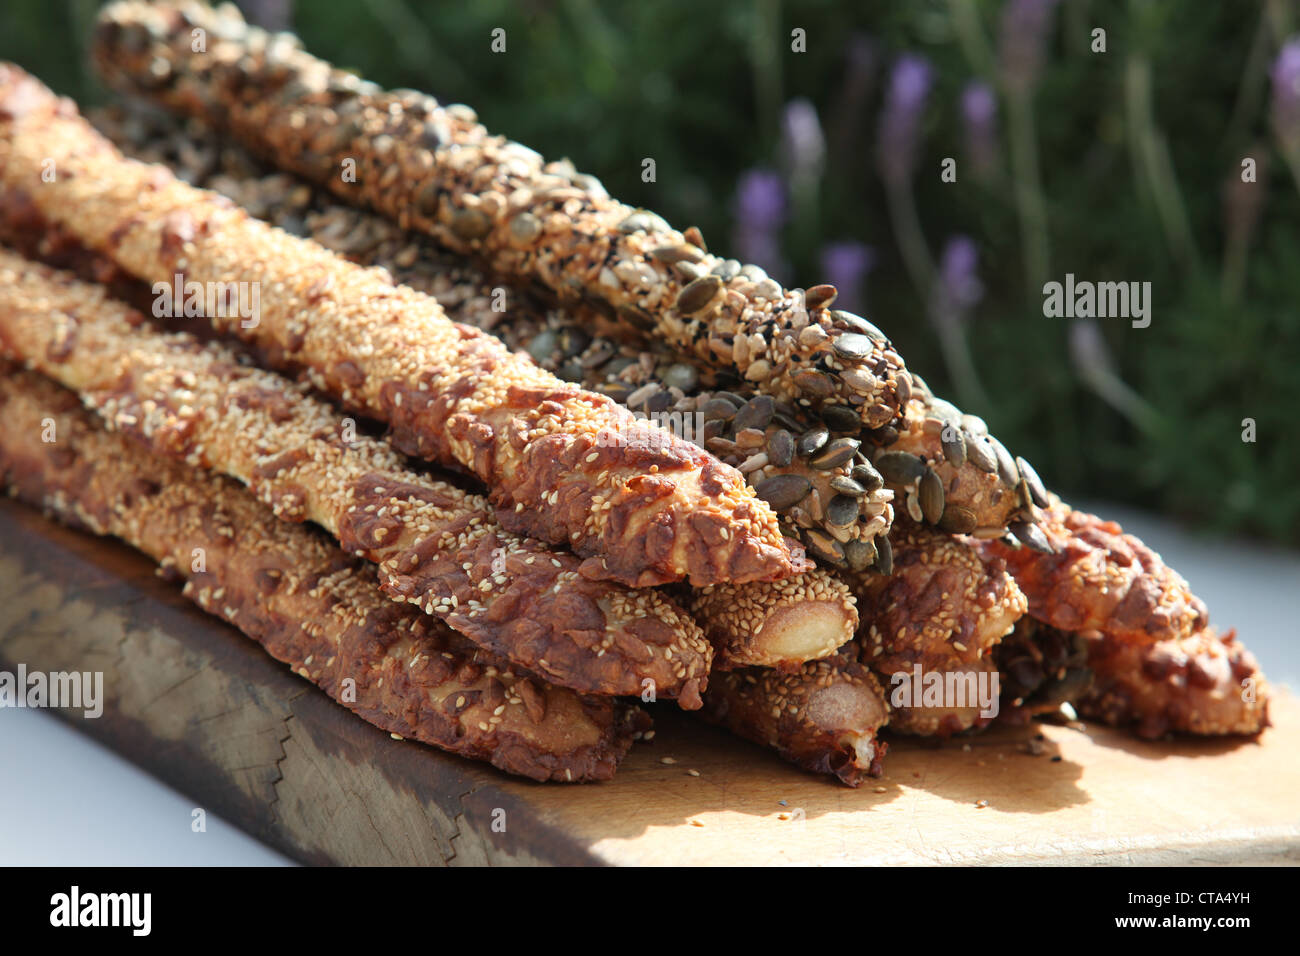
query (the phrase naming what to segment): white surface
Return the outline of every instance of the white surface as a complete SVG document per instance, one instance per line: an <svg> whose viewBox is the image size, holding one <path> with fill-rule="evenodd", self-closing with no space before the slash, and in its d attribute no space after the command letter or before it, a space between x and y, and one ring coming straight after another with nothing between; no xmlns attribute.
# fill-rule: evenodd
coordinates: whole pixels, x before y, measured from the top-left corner
<svg viewBox="0 0 1300 956"><path fill-rule="evenodd" d="M290 862L209 813L206 833L190 832L192 802L51 715L28 710L0 709L0 767L4 770L0 796L0 865L274 865ZM1159 519L1107 505L1077 504L1116 520L1161 553L1169 564L1178 569L1210 608L1212 622L1221 627L1235 626L1274 683L1300 687L1300 554L1202 538Z"/></svg>

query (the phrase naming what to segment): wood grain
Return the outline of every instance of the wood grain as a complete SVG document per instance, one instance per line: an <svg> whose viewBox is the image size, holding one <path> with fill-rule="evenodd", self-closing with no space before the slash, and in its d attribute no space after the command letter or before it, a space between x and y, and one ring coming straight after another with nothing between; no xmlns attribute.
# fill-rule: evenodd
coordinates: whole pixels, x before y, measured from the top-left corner
<svg viewBox="0 0 1300 956"><path fill-rule="evenodd" d="M1099 726L1006 728L945 745L895 738L884 777L855 791L793 769L769 753L702 724L668 704L656 706L657 739L634 750L612 783L574 787L533 784L389 735L351 715L228 626L197 611L141 557L122 545L59 528L26 507L0 501L0 670L103 670L107 704L99 720L68 712L64 718L244 830L303 862L351 864L689 864L1300 863L1300 704L1285 694L1275 702L1275 726L1257 742L1207 740L1144 743ZM1039 732L1041 754L1027 752Z"/></svg>

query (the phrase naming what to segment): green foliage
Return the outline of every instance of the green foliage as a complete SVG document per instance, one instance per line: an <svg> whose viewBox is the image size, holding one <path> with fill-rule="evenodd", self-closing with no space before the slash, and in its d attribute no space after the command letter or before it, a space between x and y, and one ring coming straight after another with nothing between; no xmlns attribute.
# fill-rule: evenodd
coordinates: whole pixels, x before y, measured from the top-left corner
<svg viewBox="0 0 1300 956"><path fill-rule="evenodd" d="M1096 395L1071 360L1068 320L1043 317L1041 295L1029 289L1010 153L1006 96L998 96L1002 170L984 184L967 171L959 101L964 85L977 77L996 83L1002 0L922 0L900 3L657 0L653 3L547 0L422 3L415 0L298 0L293 22L309 49L386 85L415 87L474 105L487 125L599 176L614 196L656 209L679 226L699 224L715 252L732 246L734 185L747 168L778 167L783 104L801 95L816 104L831 147L815 198L782 233L791 285L819 282L820 243L849 238L874 247L878 261L868 284L869 316L893 336L906 358L942 393L952 390L926 300L903 267L875 162L875 131L889 68L900 52L920 53L936 68L914 184L919 220L933 257L951 234L967 234L977 242L984 293L966 332L990 405L971 408L1062 493L1122 499L1182 515L1209 528L1300 540L1300 453L1288 429L1300 405L1300 243L1297 186L1275 144L1268 120L1268 68L1293 25L1283 4L1206 4L1183 0L1067 0L1056 7L1031 108L1050 248L1048 279L1151 281L1154 299L1151 327L1133 330L1125 319L1098 319L1119 376L1159 414L1159 424L1142 428ZM84 38L95 4L9 0L0 14L0 57L15 60L81 100L102 96L82 67ZM1225 281L1225 188L1246 155L1260 162L1262 209L1235 298ZM847 45L856 33L874 41L877 64L859 102L845 86ZM938 164L949 155L959 160L958 183L941 183ZM1090 30L1107 29L1107 53L1090 52ZM790 30L806 30L808 53L790 52ZM1258 421L1258 443L1241 442L1242 418ZM642 158L656 159L658 182L641 182ZM491 30L506 30L507 53L491 53ZM1142 109L1142 76L1149 80L1149 109Z"/></svg>

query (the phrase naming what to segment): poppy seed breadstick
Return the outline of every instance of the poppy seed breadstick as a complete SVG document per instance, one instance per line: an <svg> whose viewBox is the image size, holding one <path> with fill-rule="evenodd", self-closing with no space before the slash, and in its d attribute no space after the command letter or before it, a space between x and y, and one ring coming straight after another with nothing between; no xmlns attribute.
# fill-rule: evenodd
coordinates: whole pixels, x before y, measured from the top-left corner
<svg viewBox="0 0 1300 956"><path fill-rule="evenodd" d="M0 379L0 403L6 423L0 434L0 479L14 495L76 527L119 538L160 563L160 574L185 581L184 594L206 611L234 625L335 700L383 730L537 780L578 781L608 780L649 718L611 698L587 696L553 686L482 650L437 620L380 595L370 572L307 527L275 521L266 507L231 480L152 456L123 436L112 433L69 392L33 373L7 369ZM194 549L203 549L204 571L194 571ZM54 442L43 441L49 418L54 418Z"/></svg>
<svg viewBox="0 0 1300 956"><path fill-rule="evenodd" d="M208 316L219 330L247 339L271 362L303 369L314 384L352 410L388 423L401 451L468 468L486 483L508 530L567 545L585 559L582 573L644 587L688 578L695 585L781 578L807 569L808 563L781 534L776 517L734 471L683 439L636 419L609 399L564 383L483 332L450 322L434 299L394 283L385 271L358 267L313 244L256 221L221 197L187 186L165 169L127 161L65 102L14 66L0 66L0 182L26 192L44 216L149 283L173 284L177 275L206 289L236 288L261 298L256 321L235 314ZM38 172L53 163L59 174L45 182Z"/></svg>
<svg viewBox="0 0 1300 956"><path fill-rule="evenodd" d="M585 297L628 326L653 331L683 352L728 369L784 399L817 409L831 404L850 410L871 428L890 421L905 399L903 362L874 327L857 316L831 309L836 290L824 285L804 294L784 289L760 269L710 255L696 229L680 234L657 216L612 200L598 182L563 163L547 163L534 150L489 133L466 105L445 106L415 91L386 92L304 52L295 39L246 25L232 6L218 11L195 3L153 5L128 1L102 10L94 41L94 59L109 84L206 120L270 160L327 187L349 202L371 206L405 226L426 231L449 249L480 258L492 273L543 286L561 303ZM193 52L193 30L204 29L211 41L202 52Z"/></svg>
<svg viewBox="0 0 1300 956"><path fill-rule="evenodd" d="M868 776L879 776L887 745L876 738L880 728L889 722L890 711L876 678L849 655L837 656L807 663L793 674L760 667L714 672L701 716L744 738L777 751L785 759L811 772L833 774L847 786L856 787Z"/></svg>
<svg viewBox="0 0 1300 956"><path fill-rule="evenodd" d="M339 539L344 548L377 563L382 588L394 598L416 604L486 648L567 687L605 694L639 694L650 680L659 694L694 708L711 663L711 648L697 625L661 593L583 578L576 557L503 530L484 499L410 471L399 455L379 440L351 435L333 410L273 373L240 365L234 354L216 343L202 344L187 334L159 332L140 316L91 286L0 249L0 348L76 391L116 430L127 433L155 451L225 473L243 482L283 520L313 520Z"/></svg>

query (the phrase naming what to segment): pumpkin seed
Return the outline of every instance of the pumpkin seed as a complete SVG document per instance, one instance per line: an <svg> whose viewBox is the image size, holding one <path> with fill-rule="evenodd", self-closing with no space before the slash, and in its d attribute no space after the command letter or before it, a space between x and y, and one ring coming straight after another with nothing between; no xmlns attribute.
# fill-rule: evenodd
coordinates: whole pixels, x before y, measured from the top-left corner
<svg viewBox="0 0 1300 956"><path fill-rule="evenodd" d="M699 249L689 245L661 247L651 250L650 255L661 262L670 266L683 261L698 262L704 257Z"/></svg>
<svg viewBox="0 0 1300 956"><path fill-rule="evenodd" d="M946 460L958 468L965 463L967 456L966 445L960 430L945 424L940 433L940 443Z"/></svg>
<svg viewBox="0 0 1300 956"><path fill-rule="evenodd" d="M1014 460L1002 443L993 436L989 436L989 442L996 457L998 474L1002 481L1010 487L1014 487L1018 481L1019 477Z"/></svg>
<svg viewBox="0 0 1300 956"><path fill-rule="evenodd" d="M918 495L922 512L926 521L931 524L936 524L942 516L945 509L945 497L943 483L935 471L927 468L920 482Z"/></svg>
<svg viewBox="0 0 1300 956"><path fill-rule="evenodd" d="M831 503L827 506L826 519L829 524L840 527L848 527L856 521L859 513L859 504L857 498L842 494L838 494L831 498Z"/></svg>
<svg viewBox="0 0 1300 956"><path fill-rule="evenodd" d="M866 489L869 494L880 490L884 484L884 480L874 467L868 463L859 463L854 465L851 473L853 478Z"/></svg>
<svg viewBox="0 0 1300 956"><path fill-rule="evenodd" d="M887 576L893 573L893 560L892 545L888 537L882 536L875 540L877 553L876 562L876 568L879 573Z"/></svg>
<svg viewBox="0 0 1300 956"><path fill-rule="evenodd" d="M796 442L797 453L802 457L810 457L825 445L829 439L829 432L825 427L816 426L801 434Z"/></svg>
<svg viewBox="0 0 1300 956"><path fill-rule="evenodd" d="M829 486L834 490L842 494L857 497L865 497L868 493L867 489L853 478L842 475L836 475L830 479Z"/></svg>
<svg viewBox="0 0 1300 956"><path fill-rule="evenodd" d="M841 405L827 405L821 411L822 421L833 431L855 433L860 431L862 423L859 413L852 408Z"/></svg>
<svg viewBox="0 0 1300 956"><path fill-rule="evenodd" d="M802 368L793 373L792 378L795 384L804 392L816 398L825 398L834 394L835 388L833 380L827 375L819 370L808 368Z"/></svg>
<svg viewBox="0 0 1300 956"><path fill-rule="evenodd" d="M637 212L630 215L621 222L617 227L620 232L626 234L634 233L640 231L649 231L651 224L650 218L642 212Z"/></svg>
<svg viewBox="0 0 1300 956"><path fill-rule="evenodd" d="M1015 460L1019 473L1026 483L1033 502L1041 508L1047 508L1050 504L1050 500L1043 484L1035 469L1022 457L1017 457Z"/></svg>
<svg viewBox="0 0 1300 956"><path fill-rule="evenodd" d="M818 529L807 529L805 536L805 542L813 556L836 566L845 566L844 546L830 535Z"/></svg>
<svg viewBox="0 0 1300 956"><path fill-rule="evenodd" d="M832 339L831 344L832 350L839 358L853 361L860 360L871 354L873 347L872 339L864 335L851 332L844 332Z"/></svg>
<svg viewBox="0 0 1300 956"><path fill-rule="evenodd" d="M831 470L839 467L851 459L861 444L858 440L850 438L841 438L833 440L822 450L810 459L810 464L815 468L823 470Z"/></svg>
<svg viewBox="0 0 1300 956"><path fill-rule="evenodd" d="M834 285L828 284L820 284L814 286L806 291L804 297L806 309L810 311L829 307L837 297L838 291Z"/></svg>
<svg viewBox="0 0 1300 956"><path fill-rule="evenodd" d="M748 402L735 414L734 426L737 430L749 428L760 429L765 429L770 423L774 413L774 400L768 395L759 395Z"/></svg>
<svg viewBox="0 0 1300 956"><path fill-rule="evenodd" d="M723 289L723 282L718 276L706 275L693 280L684 287L679 294L676 301L676 308L684 314L689 315L697 313L706 307L717 295Z"/></svg>
<svg viewBox="0 0 1300 956"><path fill-rule="evenodd" d="M768 454L772 464L777 467L782 468L788 467L794 460L795 442L791 433L784 429L779 429L770 436L768 442Z"/></svg>
<svg viewBox="0 0 1300 956"><path fill-rule="evenodd" d="M1034 550L1046 554L1054 554L1055 551L1044 533L1037 525L1029 522L1020 521L1010 524L1010 530L1015 539Z"/></svg>
<svg viewBox="0 0 1300 956"><path fill-rule="evenodd" d="M740 263L732 258L718 263L710 272L725 281L729 281L734 278L740 273L741 269Z"/></svg>
<svg viewBox="0 0 1300 956"><path fill-rule="evenodd" d="M853 540L844 544L843 549L848 566L854 571L863 571L877 558L877 550L872 540Z"/></svg>
<svg viewBox="0 0 1300 956"><path fill-rule="evenodd" d="M997 472L998 468L997 458L986 436L977 436L966 433L964 442L968 460L980 471L991 474Z"/></svg>
<svg viewBox="0 0 1300 956"><path fill-rule="evenodd" d="M910 376L904 371L900 371L897 375L895 381L895 387L897 399L900 409L905 409L911 399L912 393Z"/></svg>
<svg viewBox="0 0 1300 956"><path fill-rule="evenodd" d="M888 342L887 337L873 324L860 316L844 310L831 310L830 316L836 324L844 327L856 333L862 334L875 341L883 344Z"/></svg>
<svg viewBox="0 0 1300 956"><path fill-rule="evenodd" d="M755 493L778 512L787 510L805 498L813 486L809 479L800 475L780 474L762 480L754 486Z"/></svg>
<svg viewBox="0 0 1300 956"><path fill-rule="evenodd" d="M918 457L907 452L885 452L876 457L873 464L885 481L895 484L905 486L917 481L923 476L927 468L925 462Z"/></svg>
<svg viewBox="0 0 1300 956"><path fill-rule="evenodd" d="M975 530L978 526L976 515L969 509L949 503L945 508L937 524L940 529L951 534L967 534Z"/></svg>
<svg viewBox="0 0 1300 956"><path fill-rule="evenodd" d="M459 238L465 241L472 241L480 239L490 231L492 223L490 218L482 211L478 209L460 209L454 214L451 224L451 230Z"/></svg>

